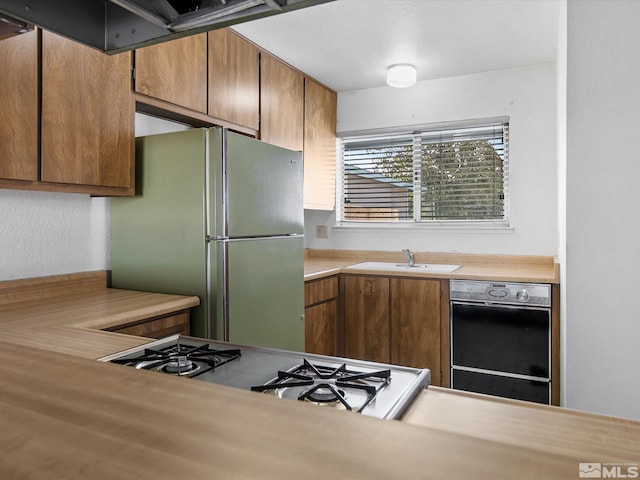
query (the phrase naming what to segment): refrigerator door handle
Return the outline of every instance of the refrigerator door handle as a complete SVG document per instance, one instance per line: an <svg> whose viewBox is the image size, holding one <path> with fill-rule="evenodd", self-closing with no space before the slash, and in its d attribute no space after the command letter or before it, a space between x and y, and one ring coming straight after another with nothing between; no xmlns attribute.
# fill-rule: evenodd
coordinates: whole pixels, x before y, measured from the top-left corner
<svg viewBox="0 0 640 480"><path fill-rule="evenodd" d="M228 237L224 236L206 236L206 241L208 242L223 241L227 241L228 239Z"/></svg>
<svg viewBox="0 0 640 480"><path fill-rule="evenodd" d="M287 234L283 235L273 235L265 236L243 237L225 237L223 241L229 242L244 241L259 240L278 239L304 237L304 234Z"/></svg>

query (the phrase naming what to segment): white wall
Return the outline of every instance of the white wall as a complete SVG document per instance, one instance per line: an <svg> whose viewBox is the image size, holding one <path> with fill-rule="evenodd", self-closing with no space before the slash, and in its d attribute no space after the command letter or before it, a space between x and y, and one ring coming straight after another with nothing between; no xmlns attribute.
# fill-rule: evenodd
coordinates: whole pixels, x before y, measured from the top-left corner
<svg viewBox="0 0 640 480"><path fill-rule="evenodd" d="M567 206L566 227L567 249L566 284L566 403L568 407L640 419L640 321L638 293L638 270L640 266L640 217L638 213L640 202L640 163L637 152L638 116L640 109L640 38L637 32L640 15L640 1L568 1L567 122Z"/></svg>
<svg viewBox="0 0 640 480"><path fill-rule="evenodd" d="M511 229L472 229L460 231L459 229L405 228L399 230L362 228L332 228L335 224L335 213L319 211L305 211L306 246L310 248L391 250L405 248L421 251L547 255L555 256L557 252L556 77L555 64L548 63L513 69L421 82L407 89L384 87L340 93L338 97L338 132L347 132L443 122L509 116L510 120L510 149ZM315 239L315 227L319 224L329 225L329 239Z"/></svg>
<svg viewBox="0 0 640 480"><path fill-rule="evenodd" d="M560 266L560 323L561 405L565 404L567 384L564 380L566 376L566 313L567 305L565 300L566 296L566 175L566 167L567 161L566 156L567 144L566 131L567 113L566 109L567 105L567 0L559 0L561 3L558 33L557 75L558 119L558 136L557 147L558 169L558 220L559 242L557 260Z"/></svg>
<svg viewBox="0 0 640 480"><path fill-rule="evenodd" d="M110 262L110 247L108 239L109 213L109 200L104 198L92 198L87 195L9 190L0 189L0 280L4 280L61 274L75 272L107 269Z"/></svg>
<svg viewBox="0 0 640 480"><path fill-rule="evenodd" d="M175 131L181 131L190 129L191 127L186 125L143 114L139 113L135 113L135 133L136 137L150 135L174 132Z"/></svg>

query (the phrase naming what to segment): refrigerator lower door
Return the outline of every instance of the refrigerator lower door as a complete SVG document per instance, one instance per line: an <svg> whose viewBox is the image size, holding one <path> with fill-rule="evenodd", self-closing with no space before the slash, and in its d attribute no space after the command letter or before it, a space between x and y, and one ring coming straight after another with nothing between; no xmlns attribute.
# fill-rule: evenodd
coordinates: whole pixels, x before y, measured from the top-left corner
<svg viewBox="0 0 640 480"><path fill-rule="evenodd" d="M297 351L304 351L304 287L303 236L286 237L229 240L227 244L226 308L228 313L228 340L233 343L264 346Z"/></svg>

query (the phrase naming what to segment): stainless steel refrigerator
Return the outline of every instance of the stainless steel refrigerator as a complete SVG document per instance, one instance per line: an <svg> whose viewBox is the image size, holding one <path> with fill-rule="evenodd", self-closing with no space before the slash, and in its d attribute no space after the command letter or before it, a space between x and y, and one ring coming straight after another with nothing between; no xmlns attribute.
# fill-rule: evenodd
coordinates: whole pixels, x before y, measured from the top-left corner
<svg viewBox="0 0 640 480"><path fill-rule="evenodd" d="M304 350L303 217L302 191L303 166L301 153L281 148L220 128L210 128L139 137L136 143L136 196L111 200L112 287L199 296L202 304L192 311L191 334L200 337L300 351Z"/></svg>

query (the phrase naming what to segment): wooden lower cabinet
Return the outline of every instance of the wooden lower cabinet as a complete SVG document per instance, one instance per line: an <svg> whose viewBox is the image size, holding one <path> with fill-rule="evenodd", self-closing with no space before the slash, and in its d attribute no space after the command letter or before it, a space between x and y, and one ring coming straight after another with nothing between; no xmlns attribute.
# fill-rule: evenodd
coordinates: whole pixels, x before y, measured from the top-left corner
<svg viewBox="0 0 640 480"><path fill-rule="evenodd" d="M431 369L432 384L440 385L440 370L441 336L440 321L441 299L441 284L439 280L408 279L392 278L391 283L391 363L420 368L427 368Z"/></svg>
<svg viewBox="0 0 640 480"><path fill-rule="evenodd" d="M336 356L342 354L339 344L338 299L338 276L305 282L305 351L311 353Z"/></svg>
<svg viewBox="0 0 640 480"><path fill-rule="evenodd" d="M390 279L386 277L374 276L343 276L344 312L344 353L346 357L385 363L390 363L390 304L389 300L390 288Z"/></svg>
<svg viewBox="0 0 640 480"><path fill-rule="evenodd" d="M334 299L305 309L305 351L311 353L334 356L338 355L337 340L337 323L338 313L337 300Z"/></svg>
<svg viewBox="0 0 640 480"><path fill-rule="evenodd" d="M189 311L183 311L172 315L143 320L133 323L110 328L105 330L113 332L158 339L166 337L174 334L189 335L190 331L189 323L190 319L189 315Z"/></svg>
<svg viewBox="0 0 640 480"><path fill-rule="evenodd" d="M431 385L442 385L442 348L448 349L448 345L443 345L441 340L443 332L441 322L443 310L442 283L440 280L375 276L345 275L342 279L341 297L343 302L344 332L344 352L346 357L419 368L429 368L431 372Z"/></svg>

